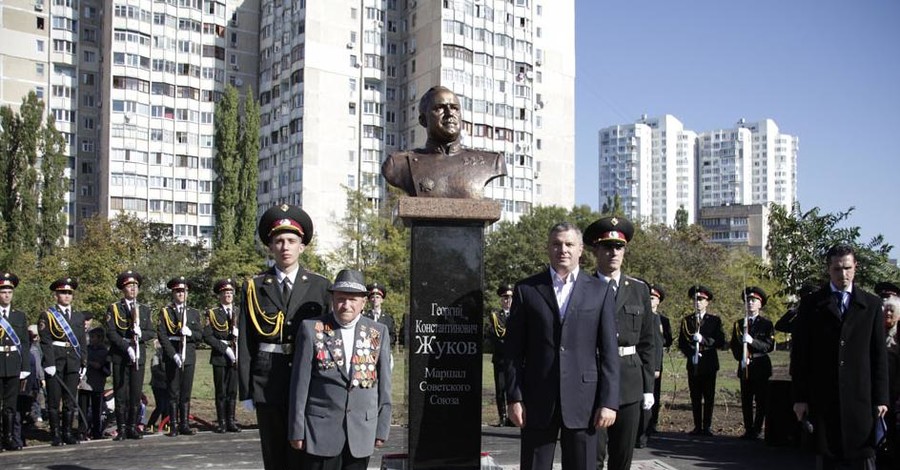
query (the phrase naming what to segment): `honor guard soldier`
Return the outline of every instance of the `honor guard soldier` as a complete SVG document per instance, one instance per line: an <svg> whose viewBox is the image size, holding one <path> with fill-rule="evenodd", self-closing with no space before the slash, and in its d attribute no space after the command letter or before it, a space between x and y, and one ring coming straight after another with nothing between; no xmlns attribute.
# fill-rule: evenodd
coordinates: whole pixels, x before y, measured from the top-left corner
<svg viewBox="0 0 900 470"><path fill-rule="evenodd" d="M506 326L511 306L514 286L508 283L499 286L496 292L500 299L500 309L491 311L486 335L492 346L492 362L495 387L495 402L497 407L499 419L498 426L513 426L507 415L506 384L506 370L509 364L505 357L504 346L506 331Z"/></svg>
<svg viewBox="0 0 900 470"><path fill-rule="evenodd" d="M238 376L237 367L237 339L239 334L237 324L237 319L239 315L233 302L235 289L235 284L231 278L218 280L214 285L213 290L218 296L219 304L216 308L208 309L204 332L204 341L211 346L210 363L213 368L213 378L215 389L215 401L217 420L217 425L213 432L219 433L242 431L235 421Z"/></svg>
<svg viewBox="0 0 900 470"><path fill-rule="evenodd" d="M266 470L298 469L303 453L292 448L288 440L288 414L290 381L293 364L293 354L302 320L325 314L330 306L329 281L323 277L305 269L300 264L300 256L313 237L313 225L309 216L301 208L285 204L268 209L259 220L258 231L260 239L274 259L274 266L265 272L248 280L242 287L239 323L239 397L249 406L255 406L264 466Z"/></svg>
<svg viewBox="0 0 900 470"><path fill-rule="evenodd" d="M686 316L682 321L678 344L679 350L685 355L694 426L690 434L711 436L712 414L714 407L716 376L719 366L717 350L725 347L724 331L720 317L707 312L708 303L713 300L713 293L703 285L690 287L688 294L694 304L694 313Z"/></svg>
<svg viewBox="0 0 900 470"><path fill-rule="evenodd" d="M180 434L192 436L195 432L189 427L190 411L190 404L196 358L195 349L197 344L203 340L203 336L199 311L186 305L188 293L192 285L183 275L170 280L167 284L172 293L173 302L161 309L158 322L158 331L159 341L165 352L165 365L170 404L169 405L170 431L167 436L174 437Z"/></svg>
<svg viewBox="0 0 900 470"><path fill-rule="evenodd" d="M117 431L113 440L118 441L126 439L142 439L142 432L138 430L141 408L141 398L145 373L146 345L156 339L157 333L152 324L150 306L139 304L137 298L143 277L135 271L124 271L117 276L116 287L122 292L122 298L108 307L106 313L106 333L110 346Z"/></svg>
<svg viewBox="0 0 900 470"><path fill-rule="evenodd" d="M393 347L396 343L396 334L394 317L382 310L382 306L383 302L386 297L386 290L384 286L376 282L367 285L368 299L372 307L365 311L363 315L378 322L383 324L387 327L390 337L390 346Z"/></svg>
<svg viewBox="0 0 900 470"><path fill-rule="evenodd" d="M71 427L76 417L77 406L75 394L79 380L86 372L87 356L84 315L72 308L73 295L79 283L73 278L62 278L53 282L50 287L56 298L56 304L38 317L38 326L43 358L42 363L45 374L47 393L47 405L51 431L51 446L80 443Z"/></svg>
<svg viewBox="0 0 900 470"><path fill-rule="evenodd" d="M650 411L642 410L642 419L635 447L640 448L646 447L649 435L655 433L661 404L661 381L664 364L664 355L673 342L673 336L670 321L659 309L659 305L665 298L666 292L662 286L655 284L650 284L650 302L656 324L654 328L657 335L657 351L656 362L657 368L654 374L654 403Z"/></svg>
<svg viewBox="0 0 900 470"><path fill-rule="evenodd" d="M737 320L734 324L730 342L730 347L734 357L739 363L737 374L740 380L740 385L743 420L745 431L742 438L755 440L760 435L767 411L768 380L772 373L772 365L768 354L774 349L774 336L775 332L773 323L759 314L767 302L767 295L760 287L751 286L744 289L742 297L744 302L744 317ZM756 402L756 415L753 407Z"/></svg>
<svg viewBox="0 0 900 470"><path fill-rule="evenodd" d="M30 375L31 367L31 359L26 317L24 313L17 310L12 309L11 304L14 290L20 281L16 275L8 272L1 272L0 277L0 414L2 437L0 445L0 452L7 450L21 450L22 446L17 442L13 433L17 410L17 403L21 381L25 379Z"/></svg>
<svg viewBox="0 0 900 470"><path fill-rule="evenodd" d="M598 468L602 468L608 451L609 457L607 467L612 470L630 470L642 409L650 410L654 403L653 389L657 358L656 320L652 315L649 286L641 280L625 275L622 269L627 245L633 237L635 229L630 221L622 217L602 217L585 229L583 238L584 244L591 247L597 261L595 276L615 299L615 313L617 320L617 344L620 363L619 400L620 404L615 422L608 429L598 428Z"/></svg>

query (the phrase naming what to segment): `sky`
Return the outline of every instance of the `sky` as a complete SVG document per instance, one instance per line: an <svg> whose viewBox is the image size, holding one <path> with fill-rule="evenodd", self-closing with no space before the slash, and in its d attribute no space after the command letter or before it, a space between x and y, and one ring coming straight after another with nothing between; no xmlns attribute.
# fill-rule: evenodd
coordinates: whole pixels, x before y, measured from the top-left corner
<svg viewBox="0 0 900 470"><path fill-rule="evenodd" d="M650 116L673 115L694 132L733 127L741 117L752 123L771 117L782 132L799 137L798 170L798 200L803 211L818 207L825 212L837 213L855 207L845 226L860 226L863 242L880 233L894 248L890 256L900 258L900 2L893 0L768 0L746 1L700 0L576 0L576 202L599 210L598 179L598 130L604 127L635 122L643 113Z"/></svg>

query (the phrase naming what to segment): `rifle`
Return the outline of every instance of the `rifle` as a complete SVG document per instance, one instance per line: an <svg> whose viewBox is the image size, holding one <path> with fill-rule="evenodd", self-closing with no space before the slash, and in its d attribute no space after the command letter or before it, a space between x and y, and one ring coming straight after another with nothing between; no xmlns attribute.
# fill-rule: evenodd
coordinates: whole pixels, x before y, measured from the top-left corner
<svg viewBox="0 0 900 470"><path fill-rule="evenodd" d="M135 370L139 370L140 352L140 340L137 335L138 334L133 334L132 337L133 347L135 351L135 355L134 366ZM136 333L136 329L140 329L140 315L139 306L135 298L133 305L133 333Z"/></svg>
<svg viewBox="0 0 900 470"><path fill-rule="evenodd" d="M186 359L186 348L187 338L182 331L181 334L182 338L181 343L181 360L182 360L180 368L183 370ZM187 317L187 306L183 304L182 309L182 328L187 326L186 315Z"/></svg>
<svg viewBox="0 0 900 470"><path fill-rule="evenodd" d="M695 285L694 294L695 324L696 324L696 333L699 333L701 320L700 313L698 306L698 298L699 288ZM694 366L694 373L697 374L697 367L701 355L700 350L700 343L695 341L694 343L695 347L694 350L694 354L692 358L692 363Z"/></svg>
<svg viewBox="0 0 900 470"><path fill-rule="evenodd" d="M229 331L228 333L231 338L230 342L234 355L234 360L232 366L233 367L237 368L238 360L238 338L233 334L235 327L236 329L237 322L235 309L232 303L231 314L228 319Z"/></svg>
<svg viewBox="0 0 900 470"><path fill-rule="evenodd" d="M749 321L750 317L749 302L749 296L746 295L746 289L743 296L745 319L743 331L744 334L741 339L743 347L742 356L743 360L742 362L744 379L749 379L749 366L751 359L749 344L744 341L744 337L749 334Z"/></svg>

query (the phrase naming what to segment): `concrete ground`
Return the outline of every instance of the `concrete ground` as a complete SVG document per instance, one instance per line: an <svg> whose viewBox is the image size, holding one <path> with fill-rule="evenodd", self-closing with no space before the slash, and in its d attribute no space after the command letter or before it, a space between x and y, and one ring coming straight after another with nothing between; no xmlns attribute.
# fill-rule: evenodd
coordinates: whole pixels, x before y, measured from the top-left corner
<svg viewBox="0 0 900 470"><path fill-rule="evenodd" d="M51 447L45 444L30 446L21 451L0 453L0 468L9 469L93 470L126 468L133 469L178 469L199 468L256 469L262 467L257 431L250 429L238 434L214 434L206 431L190 437L169 438L161 435L151 435L140 441L113 442L109 440L92 441L75 446ZM756 468L770 470L813 468L814 460L812 455L795 448L771 447L760 441L748 441L730 437L695 437L684 434L663 433L652 437L648 448L635 450L633 470L696 470L703 469L734 470ZM518 469L519 447L518 430L514 428L482 427L482 448L499 464L508 469ZM406 433L403 427L394 427L388 444L377 452L370 461L369 469L379 469L384 454L404 453L406 449Z"/></svg>

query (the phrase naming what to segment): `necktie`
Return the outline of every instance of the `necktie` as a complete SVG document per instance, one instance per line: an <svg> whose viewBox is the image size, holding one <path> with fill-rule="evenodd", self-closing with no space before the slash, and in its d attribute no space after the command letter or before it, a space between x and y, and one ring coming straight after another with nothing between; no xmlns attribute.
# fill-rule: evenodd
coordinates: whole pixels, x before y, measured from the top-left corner
<svg viewBox="0 0 900 470"><path fill-rule="evenodd" d="M70 314L69 308L65 308L64 311L67 321L71 319Z"/></svg>
<svg viewBox="0 0 900 470"><path fill-rule="evenodd" d="M615 279L611 279L609 282L609 285L611 289L612 289L614 294L614 299L617 295L617 291L618 285L616 280Z"/></svg>
<svg viewBox="0 0 900 470"><path fill-rule="evenodd" d="M283 300L285 303L289 300L291 293L291 283L289 279L288 278L284 278L282 288L282 292Z"/></svg>
<svg viewBox="0 0 900 470"><path fill-rule="evenodd" d="M0 315L1 313L4 318L7 318L7 309L3 308L5 309L0 309Z"/></svg>
<svg viewBox="0 0 900 470"><path fill-rule="evenodd" d="M844 291L834 291L833 294L837 302L838 308L842 316L845 312L844 295Z"/></svg>
<svg viewBox="0 0 900 470"><path fill-rule="evenodd" d="M226 317L230 319L231 317L231 308L225 308Z"/></svg>

